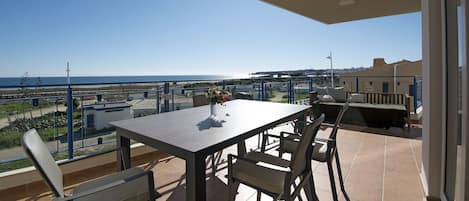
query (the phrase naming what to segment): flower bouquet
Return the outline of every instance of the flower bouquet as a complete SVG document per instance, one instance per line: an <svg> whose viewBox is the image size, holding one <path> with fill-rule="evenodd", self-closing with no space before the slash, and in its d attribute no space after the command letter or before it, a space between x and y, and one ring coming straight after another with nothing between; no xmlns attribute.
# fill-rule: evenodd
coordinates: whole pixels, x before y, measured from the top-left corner
<svg viewBox="0 0 469 201"><path fill-rule="evenodd" d="M208 99L210 103L210 115L209 117L215 124L220 123L221 123L219 119L217 117L217 104L223 105L225 102L230 100L230 98L231 94L227 91L224 90L217 87L213 87L206 92L206 96Z"/></svg>

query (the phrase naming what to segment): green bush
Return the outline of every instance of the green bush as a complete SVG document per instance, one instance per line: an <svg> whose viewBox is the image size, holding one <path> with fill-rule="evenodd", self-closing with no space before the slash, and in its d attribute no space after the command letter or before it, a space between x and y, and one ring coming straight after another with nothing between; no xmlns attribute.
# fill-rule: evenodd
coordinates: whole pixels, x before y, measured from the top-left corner
<svg viewBox="0 0 469 201"><path fill-rule="evenodd" d="M20 139L23 133L30 129L35 128L38 132L41 137L43 141L52 141L56 139L54 138L67 133L67 120L66 116L64 112L56 112L56 117L54 117L54 113L50 113L42 116L31 119L18 119L13 122L8 126L0 129L0 149L10 148L11 147L20 146ZM74 128L81 128L81 123L80 119L81 117L80 113L74 113Z"/></svg>
<svg viewBox="0 0 469 201"><path fill-rule="evenodd" d="M34 110L41 108L49 107L55 105L53 104L55 103L44 100L39 100L39 105L38 107L34 107L31 100L27 101L9 103L4 103L0 104L0 111L2 111L2 113L0 113L0 118L3 118L10 114L15 112L18 113L28 112Z"/></svg>

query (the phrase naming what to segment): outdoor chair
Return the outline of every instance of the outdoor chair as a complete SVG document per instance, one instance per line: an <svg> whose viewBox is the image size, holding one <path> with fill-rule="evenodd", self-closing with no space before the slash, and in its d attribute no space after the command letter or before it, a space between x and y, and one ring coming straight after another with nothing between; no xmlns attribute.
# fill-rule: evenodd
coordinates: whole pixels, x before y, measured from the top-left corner
<svg viewBox="0 0 469 201"><path fill-rule="evenodd" d="M54 196L54 200L77 200L81 201L88 200L144 200L155 200L157 196L154 187L153 172L144 170L140 168L132 168L86 182L73 189L73 194L69 195L65 194L64 190L63 177L61 170L57 164L35 129L31 129L24 134L22 138L22 145L26 153L51 190Z"/></svg>
<svg viewBox="0 0 469 201"><path fill-rule="evenodd" d="M342 173L340 165L339 154L337 148L336 140L338 128L344 114L348 110L349 106L349 102L346 102L342 108L339 112L335 122L330 133L329 138L325 139L321 138L316 138L314 142L314 146L312 155L312 159L319 162L327 163L328 170L333 200L336 201L339 199L338 198L332 165L333 159L335 156L341 190L343 194L347 201L350 201L349 197L345 190ZM280 136L267 134L264 136L269 137L280 138L280 144L278 149L279 157L283 157L283 153L294 153L299 143L291 140L301 138L302 134L301 132L297 132L291 133L284 131L280 132ZM291 139L289 140L283 140L285 139Z"/></svg>
<svg viewBox="0 0 469 201"><path fill-rule="evenodd" d="M311 168L312 152L312 144L316 136L320 126L324 119L323 115L312 123L305 125L304 133L299 140L294 138L298 145L293 153L291 160L285 160L265 153L253 151L248 153L243 156L228 155L228 176L229 200L234 200L240 183L242 183L253 188L257 189L257 200L260 200L261 193L265 193L276 200L294 201L300 194L301 189L304 189L309 200L318 200L315 190L313 176ZM299 177L300 181L298 185L295 182ZM293 193L292 191L292 185L294 188ZM235 163L232 159L236 159Z"/></svg>

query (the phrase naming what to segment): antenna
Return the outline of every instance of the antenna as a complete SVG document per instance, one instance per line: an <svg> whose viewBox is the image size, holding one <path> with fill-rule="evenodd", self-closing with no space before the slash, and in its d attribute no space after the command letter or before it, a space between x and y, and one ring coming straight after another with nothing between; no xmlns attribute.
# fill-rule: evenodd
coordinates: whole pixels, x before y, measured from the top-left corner
<svg viewBox="0 0 469 201"><path fill-rule="evenodd" d="M330 60L331 74L331 85L333 89L335 87L334 82L334 73L332 61L332 53L330 50L330 55L326 57L326 58Z"/></svg>
<svg viewBox="0 0 469 201"><path fill-rule="evenodd" d="M70 75L69 61L68 63L67 61L67 70L66 68L67 76L67 83L70 84L71 84Z"/></svg>

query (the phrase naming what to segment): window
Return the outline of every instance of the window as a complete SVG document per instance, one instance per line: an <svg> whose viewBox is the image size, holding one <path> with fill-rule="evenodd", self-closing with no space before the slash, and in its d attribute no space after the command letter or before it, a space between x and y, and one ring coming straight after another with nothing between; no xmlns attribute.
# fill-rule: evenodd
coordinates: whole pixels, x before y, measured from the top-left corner
<svg viewBox="0 0 469 201"><path fill-rule="evenodd" d="M384 93L388 93L389 91L389 83L387 82L383 82L382 85L382 92Z"/></svg>

